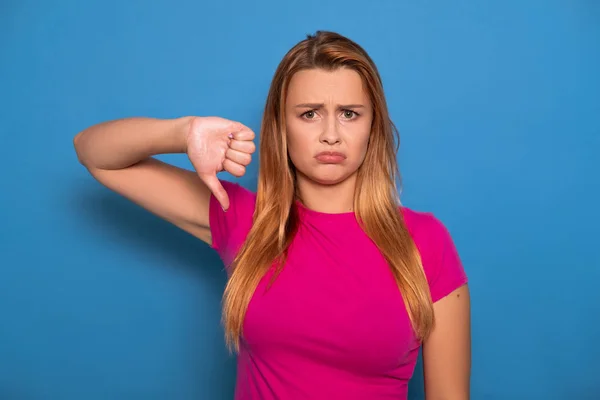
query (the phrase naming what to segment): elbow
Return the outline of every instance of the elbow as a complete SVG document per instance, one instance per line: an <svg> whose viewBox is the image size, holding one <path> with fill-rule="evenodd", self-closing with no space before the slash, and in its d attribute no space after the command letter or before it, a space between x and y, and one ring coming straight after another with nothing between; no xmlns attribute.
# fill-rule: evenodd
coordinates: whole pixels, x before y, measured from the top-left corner
<svg viewBox="0 0 600 400"><path fill-rule="evenodd" d="M78 132L73 139L73 146L78 160L80 164L87 167L87 166L83 152L82 136L83 132Z"/></svg>
<svg viewBox="0 0 600 400"><path fill-rule="evenodd" d="M425 400L470 400L470 394L468 390L463 391L446 391L438 393L433 394L425 392Z"/></svg>
<svg viewBox="0 0 600 400"><path fill-rule="evenodd" d="M429 396L425 395L425 400L468 400L470 399L469 395L449 395L433 396Z"/></svg>

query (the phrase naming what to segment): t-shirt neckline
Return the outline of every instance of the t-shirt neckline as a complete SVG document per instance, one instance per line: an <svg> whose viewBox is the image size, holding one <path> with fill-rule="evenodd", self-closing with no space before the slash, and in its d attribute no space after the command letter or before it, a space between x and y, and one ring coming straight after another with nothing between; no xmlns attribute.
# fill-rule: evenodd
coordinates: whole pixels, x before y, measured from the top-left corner
<svg viewBox="0 0 600 400"><path fill-rule="evenodd" d="M295 203L300 215L303 217L313 218L321 220L346 220L355 219L355 215L354 211L343 212L339 213L330 213L318 211L309 208L297 199Z"/></svg>

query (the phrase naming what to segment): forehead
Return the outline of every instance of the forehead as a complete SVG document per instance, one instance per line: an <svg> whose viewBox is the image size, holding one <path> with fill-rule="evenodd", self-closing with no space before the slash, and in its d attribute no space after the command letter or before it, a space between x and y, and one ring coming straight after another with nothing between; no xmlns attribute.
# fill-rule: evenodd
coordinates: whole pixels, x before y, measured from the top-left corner
<svg viewBox="0 0 600 400"><path fill-rule="evenodd" d="M292 103L303 102L320 102L335 101L347 103L364 103L369 99L361 77L356 71L346 68L342 68L331 71L320 69L303 70L295 73L290 82L287 95L288 102Z"/></svg>

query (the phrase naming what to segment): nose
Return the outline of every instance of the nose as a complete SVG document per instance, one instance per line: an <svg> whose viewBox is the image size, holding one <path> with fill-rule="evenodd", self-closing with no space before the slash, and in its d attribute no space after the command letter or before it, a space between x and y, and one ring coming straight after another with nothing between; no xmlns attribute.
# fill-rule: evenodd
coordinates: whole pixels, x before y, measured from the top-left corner
<svg viewBox="0 0 600 400"><path fill-rule="evenodd" d="M328 118L325 123L320 138L320 142L325 144L332 145L340 143L341 139L337 122L336 118Z"/></svg>

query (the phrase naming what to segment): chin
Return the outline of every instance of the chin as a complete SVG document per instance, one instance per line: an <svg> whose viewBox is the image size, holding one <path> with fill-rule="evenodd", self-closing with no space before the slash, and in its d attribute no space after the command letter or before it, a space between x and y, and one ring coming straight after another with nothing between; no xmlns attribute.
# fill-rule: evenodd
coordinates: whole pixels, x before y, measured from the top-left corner
<svg viewBox="0 0 600 400"><path fill-rule="evenodd" d="M310 180L318 184L327 186L336 185L343 182L347 179L353 175L352 172L344 171L337 172L331 172L329 173L317 172L310 174L306 174L306 177Z"/></svg>
<svg viewBox="0 0 600 400"><path fill-rule="evenodd" d="M331 186L339 184L356 175L358 166L354 166L334 164L326 165L321 164L313 165L295 165L296 173L304 179L319 185L327 186Z"/></svg>
<svg viewBox="0 0 600 400"><path fill-rule="evenodd" d="M310 180L317 184L324 186L333 186L338 184L344 181L344 179L324 179L314 178L310 178Z"/></svg>

